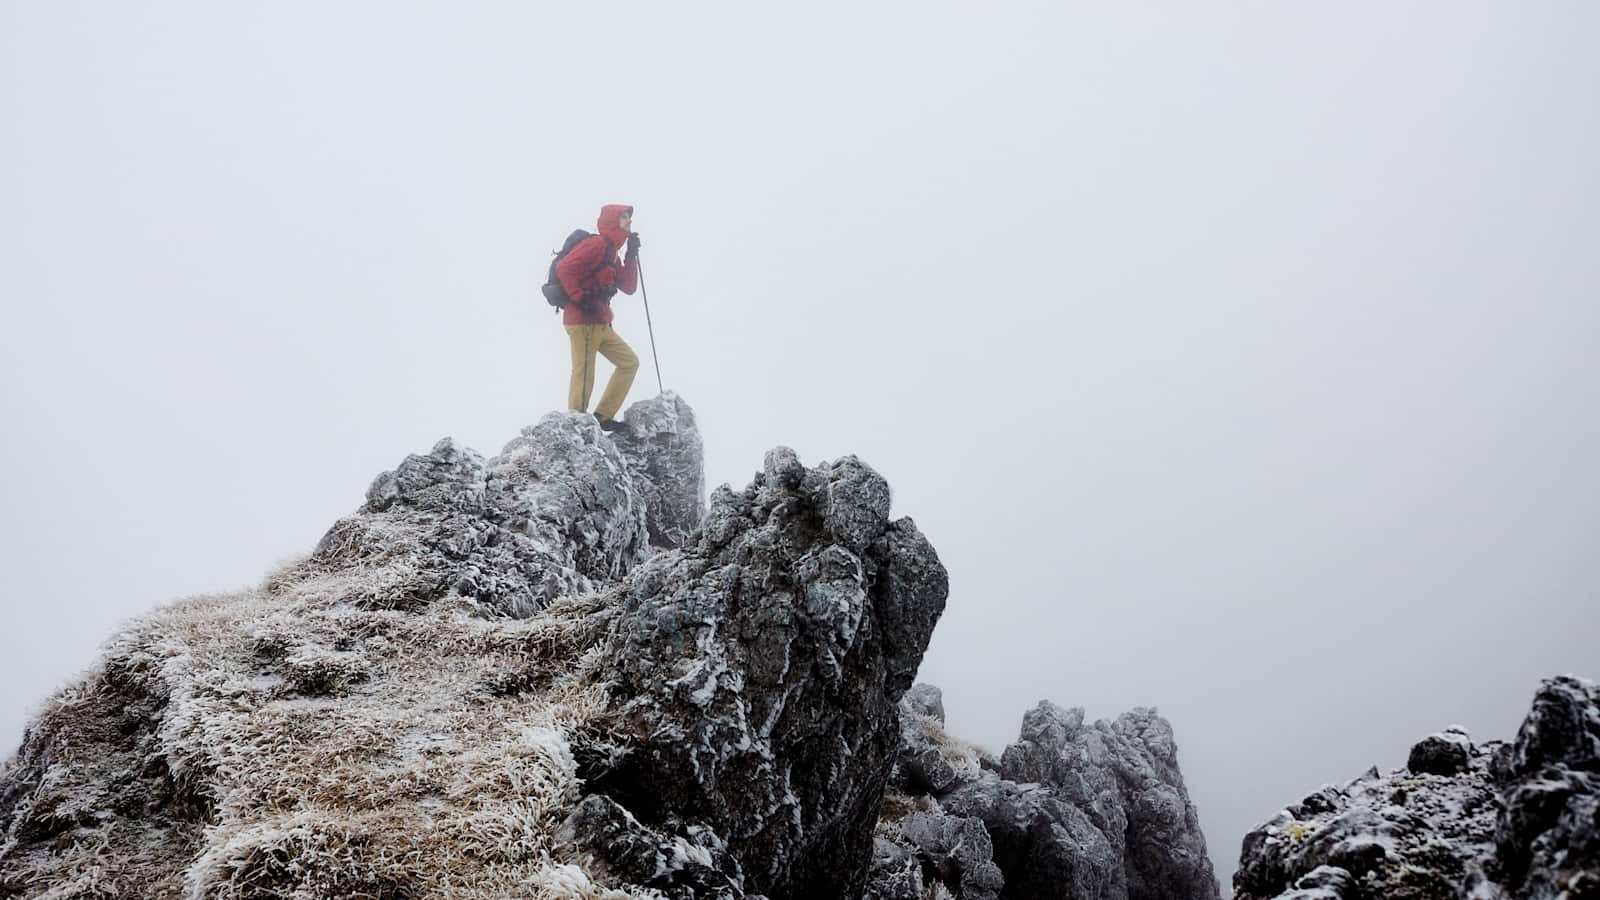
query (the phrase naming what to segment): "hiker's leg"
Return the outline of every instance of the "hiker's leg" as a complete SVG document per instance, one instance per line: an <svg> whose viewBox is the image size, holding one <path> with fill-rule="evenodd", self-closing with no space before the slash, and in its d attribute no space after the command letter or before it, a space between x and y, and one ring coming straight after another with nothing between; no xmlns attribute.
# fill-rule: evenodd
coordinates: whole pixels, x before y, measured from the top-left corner
<svg viewBox="0 0 1600 900"><path fill-rule="evenodd" d="M639 359L629 345L608 325L600 331L599 352L616 367L608 382L604 393L595 411L596 418L605 419L614 418L624 401L639 367Z"/></svg>
<svg viewBox="0 0 1600 900"><path fill-rule="evenodd" d="M599 348L600 335L589 325L570 325L564 326L570 337L572 367L569 385L568 410L585 411L593 389L596 352Z"/></svg>

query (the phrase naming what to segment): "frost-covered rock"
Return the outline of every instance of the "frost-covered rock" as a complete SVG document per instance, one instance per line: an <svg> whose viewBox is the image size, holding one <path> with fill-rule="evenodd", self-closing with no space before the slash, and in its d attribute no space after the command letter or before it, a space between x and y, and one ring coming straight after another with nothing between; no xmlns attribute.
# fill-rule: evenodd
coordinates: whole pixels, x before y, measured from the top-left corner
<svg viewBox="0 0 1600 900"><path fill-rule="evenodd" d="M1449 776L1465 771L1469 768L1473 750L1469 734L1460 726L1453 726L1443 732L1429 736L1413 746L1408 756L1407 768L1412 772Z"/></svg>
<svg viewBox="0 0 1600 900"><path fill-rule="evenodd" d="M53 698L0 771L0 898L560 898L806 898L859 896L874 862L873 831L901 733L898 708L944 605L947 579L934 551L909 519L890 519L888 484L854 457L810 468L780 447L747 491L718 490L705 515L698 436L688 407L671 395L634 405L615 437L580 413L551 413L488 459L446 440L375 479L363 507L331 528L311 556L274 572L258 590L181 600L130 624L108 641L91 672Z"/></svg>
<svg viewBox="0 0 1600 900"><path fill-rule="evenodd" d="M912 686L903 699L902 705L911 712L932 718L942 726L945 720L942 691L936 686L924 683L919 683Z"/></svg>
<svg viewBox="0 0 1600 900"><path fill-rule="evenodd" d="M863 894L863 900L923 900L927 896L922 875L922 863L910 850L898 843L880 837L874 839L874 853L867 886Z"/></svg>
<svg viewBox="0 0 1600 900"><path fill-rule="evenodd" d="M1151 709L1136 709L1111 722L1084 723L1083 711L1043 702L1024 716L1020 737L997 759L944 733L942 699L936 687L917 684L902 701L902 741L895 785L898 793L879 826L880 837L895 842L924 860L923 880L942 884L956 898L989 896L983 886L950 875L974 870L970 864L941 863L929 847L930 822L944 822L945 832L955 834L962 823L981 823L1003 884L1001 897L1065 897L1097 900L1211 900L1219 895L1196 816L1179 773L1171 727ZM874 879L895 877L894 867L875 868ZM969 856L973 841L962 845Z"/></svg>
<svg viewBox="0 0 1600 900"><path fill-rule="evenodd" d="M1568 676L1545 681L1514 743L1494 741L1476 745L1459 726L1425 738L1412 748L1406 768L1381 774L1376 768L1345 784L1326 786L1280 813L1244 838L1239 869L1234 878L1236 900L1275 898L1342 900L1376 897L1427 900L1434 898L1577 898L1600 895L1600 692L1594 683Z"/></svg>
<svg viewBox="0 0 1600 900"><path fill-rule="evenodd" d="M568 845L603 849L603 857L589 860L588 875L617 883L670 885L674 892L706 900L733 900L756 897L743 893L739 862L729 854L721 838L705 826L694 826L678 836L668 835L646 826L619 804L604 795L592 794L585 798L563 824L557 840Z"/></svg>
<svg viewBox="0 0 1600 900"><path fill-rule="evenodd" d="M1564 890L1571 899L1600 895L1600 684L1571 676L1548 679L1540 688L1514 742L1495 761L1494 773L1502 789L1503 808L1494 834L1497 851L1507 886L1530 896L1558 896Z"/></svg>
<svg viewBox="0 0 1600 900"><path fill-rule="evenodd" d="M948 580L931 547L909 519L889 520L886 482L853 456L812 469L801 468L791 450L779 449L745 492L717 491L697 545L658 555L629 575L609 628L618 714L632 733L644 736L627 754L598 763L590 774L589 789L610 795L649 823L704 823L724 837L752 889L777 897L855 896L864 882L878 807L893 764L899 731L898 702L915 671L945 600Z"/></svg>
<svg viewBox="0 0 1600 900"><path fill-rule="evenodd" d="M646 523L651 542L655 547L672 548L684 546L699 527L705 512L703 462L703 444L690 407L669 391L656 401L636 403L623 414L627 428L613 433L612 437L624 456L635 463L636 471L644 476L634 480L649 512Z"/></svg>
<svg viewBox="0 0 1600 900"><path fill-rule="evenodd" d="M904 838L916 849L921 860L942 883L953 886L957 896L966 900L998 900L1005 879L993 861L993 847L982 820L972 817L953 816L924 812L915 812L903 822L901 828Z"/></svg>
<svg viewBox="0 0 1600 900"><path fill-rule="evenodd" d="M701 441L690 409L670 393L630 406L625 418L639 430L609 435L587 413L551 413L510 441L499 455L487 460L445 438L426 455L413 455L372 482L364 507L333 525L307 565L324 572L353 574L348 602L362 607L413 610L445 597L462 597L480 605L486 615L528 616L560 596L591 591L621 578L657 549L679 546L698 523L704 508Z"/></svg>
<svg viewBox="0 0 1600 900"><path fill-rule="evenodd" d="M986 771L975 781L964 784L943 799L941 806L956 814L981 819L992 838L996 863L1002 871L1009 892L1015 896L1062 897L1124 900L1129 897L1125 862L1110 839L1083 810L1059 797L1051 788L1038 784L1013 782Z"/></svg>

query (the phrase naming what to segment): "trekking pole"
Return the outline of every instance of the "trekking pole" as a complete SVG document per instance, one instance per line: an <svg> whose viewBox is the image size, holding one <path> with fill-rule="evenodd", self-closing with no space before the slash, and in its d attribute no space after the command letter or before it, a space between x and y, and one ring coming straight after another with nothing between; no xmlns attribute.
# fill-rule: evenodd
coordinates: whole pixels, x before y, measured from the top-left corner
<svg viewBox="0 0 1600 900"><path fill-rule="evenodd" d="M647 326L649 330L653 361L658 379L658 391L664 393L659 367L659 359L657 355L653 332L653 326L650 315L647 296L642 268L642 261L636 255L635 260L638 271L641 295L647 316Z"/></svg>

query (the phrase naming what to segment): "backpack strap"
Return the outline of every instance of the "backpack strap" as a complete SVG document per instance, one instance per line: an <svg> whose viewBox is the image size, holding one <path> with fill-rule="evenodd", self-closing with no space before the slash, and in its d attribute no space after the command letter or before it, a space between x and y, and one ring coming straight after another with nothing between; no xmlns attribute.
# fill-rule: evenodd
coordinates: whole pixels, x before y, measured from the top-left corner
<svg viewBox="0 0 1600 900"><path fill-rule="evenodd" d="M590 279L596 278L599 272L609 266L614 256L614 250L609 239L603 235L595 235L602 237L604 244L604 254L599 264L590 272ZM586 297L578 302L582 309L582 303L589 298ZM597 281L596 288L598 290L599 286Z"/></svg>
<svg viewBox="0 0 1600 900"><path fill-rule="evenodd" d="M600 263L591 273L591 277L597 276L599 271L610 265L614 257L615 251L611 244L609 238L603 235L595 235L601 237L604 243L605 251Z"/></svg>

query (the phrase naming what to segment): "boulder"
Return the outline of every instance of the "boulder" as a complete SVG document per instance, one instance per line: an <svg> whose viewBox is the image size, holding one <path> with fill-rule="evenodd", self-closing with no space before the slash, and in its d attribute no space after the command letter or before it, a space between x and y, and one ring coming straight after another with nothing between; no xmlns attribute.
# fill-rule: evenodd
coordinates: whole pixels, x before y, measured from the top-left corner
<svg viewBox="0 0 1600 900"><path fill-rule="evenodd" d="M1413 746L1408 756L1407 768L1412 772L1449 776L1465 772L1470 768L1471 757L1474 749L1469 734L1458 726L1453 726L1444 732L1431 735Z"/></svg>

